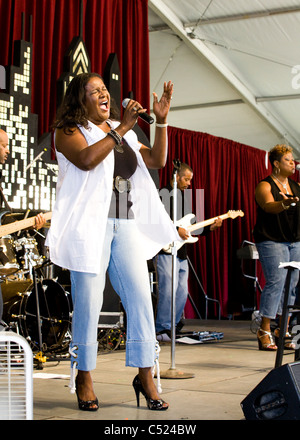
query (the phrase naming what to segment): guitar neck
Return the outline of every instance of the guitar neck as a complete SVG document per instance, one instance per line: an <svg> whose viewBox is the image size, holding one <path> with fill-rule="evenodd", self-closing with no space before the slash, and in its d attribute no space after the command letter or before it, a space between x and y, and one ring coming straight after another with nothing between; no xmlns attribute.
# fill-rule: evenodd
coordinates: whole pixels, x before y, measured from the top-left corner
<svg viewBox="0 0 300 440"><path fill-rule="evenodd" d="M32 217L25 219L4 225L0 225L0 237L11 234L20 230L26 229L35 225L35 217ZM48 213L44 213L44 216L46 220L47 220L51 219L52 213L53 212L46 212Z"/></svg>
<svg viewBox="0 0 300 440"><path fill-rule="evenodd" d="M221 215L204 221L188 226L187 229L189 232L193 232L194 231L212 224L219 218L220 218L223 220L224 220L230 217L228 213Z"/></svg>

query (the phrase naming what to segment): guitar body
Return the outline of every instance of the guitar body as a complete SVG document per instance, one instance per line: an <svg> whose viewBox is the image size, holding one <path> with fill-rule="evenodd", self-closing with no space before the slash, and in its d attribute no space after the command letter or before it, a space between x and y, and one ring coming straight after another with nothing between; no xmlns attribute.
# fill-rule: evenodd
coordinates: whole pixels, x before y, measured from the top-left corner
<svg viewBox="0 0 300 440"><path fill-rule="evenodd" d="M191 227L193 219L195 219L195 215L192 213L190 214L188 214L181 218L179 221L175 222L175 224L177 227L181 227L187 230L188 232L190 225ZM182 243L178 241L178 245L176 245L178 251L183 244L188 243L194 243L198 241L198 237L197 237L190 235L189 238Z"/></svg>
<svg viewBox="0 0 300 440"><path fill-rule="evenodd" d="M177 227L181 227L187 230L190 225L191 227L192 221L195 217L196 216L192 213L186 215L179 220L175 222L175 224Z"/></svg>
<svg viewBox="0 0 300 440"><path fill-rule="evenodd" d="M175 222L175 226L177 227L181 227L188 231L190 227L195 216L193 213L191 213L186 215L179 220ZM185 244L188 243L194 243L198 241L198 237L197 237L190 235L188 239L181 242L177 241L176 240L175 244L177 251ZM171 253L172 249L171 244L163 248L164 252Z"/></svg>

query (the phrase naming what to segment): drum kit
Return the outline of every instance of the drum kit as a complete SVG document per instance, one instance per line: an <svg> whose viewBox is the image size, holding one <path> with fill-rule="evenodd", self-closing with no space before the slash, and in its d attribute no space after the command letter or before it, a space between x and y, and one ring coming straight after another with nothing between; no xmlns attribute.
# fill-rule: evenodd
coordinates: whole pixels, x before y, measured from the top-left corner
<svg viewBox="0 0 300 440"><path fill-rule="evenodd" d="M15 331L23 336L30 344L33 351L49 355L67 352L70 340L71 308L71 296L56 280L47 277L53 273L52 263L47 257L40 254L37 240L27 233L27 236L13 238L12 234L0 237L0 278L3 301L3 315L2 320L9 330ZM21 222L15 222L9 225L17 224Z"/></svg>

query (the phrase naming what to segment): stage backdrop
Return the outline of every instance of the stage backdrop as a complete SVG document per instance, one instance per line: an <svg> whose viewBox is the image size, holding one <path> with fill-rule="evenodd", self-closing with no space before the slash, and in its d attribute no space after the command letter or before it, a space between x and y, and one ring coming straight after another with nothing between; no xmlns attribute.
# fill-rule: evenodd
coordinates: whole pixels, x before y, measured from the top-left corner
<svg viewBox="0 0 300 440"><path fill-rule="evenodd" d="M129 92L149 110L150 101L149 84L148 5L147 0L0 0L0 65L9 66L13 64L13 44L17 39L31 41L33 50L32 69L31 112L38 116L38 137L48 133L56 111L56 93L57 81L64 71L63 60L73 38L80 35L84 40L90 59L92 71L102 73L110 53L117 53L121 75L121 97L127 96ZM177 158L190 164L194 170L193 189L204 189L204 218L210 218L231 210L243 210L246 215L242 218L225 220L221 230L216 231L205 238L200 238L199 243L189 246L189 255L208 296L220 301L224 318L241 309L241 305L254 299L245 299L245 280L241 273L240 261L236 258L236 251L244 240L252 241L252 230L255 220L254 189L259 180L269 173L265 166L265 152L231 141L204 134L169 127L169 154L167 167L160 174L162 184L166 183L172 170L172 159ZM203 295L192 273L190 279L190 293L198 307ZM187 306L187 317L195 316L193 309ZM208 317L217 316L215 306ZM25 13L23 31L22 35L22 13ZM142 126L147 135L147 126Z"/></svg>
<svg viewBox="0 0 300 440"><path fill-rule="evenodd" d="M205 237L200 237L197 243L187 245L189 256L207 295L212 298L220 301L221 305L222 317L242 313L242 305L250 309L251 305L259 306L259 290L255 291L254 284L251 280L246 280L242 273L241 262L236 255L237 250L241 247L244 240L253 241L252 231L256 221L256 207L254 199L254 193L257 183L271 172L271 167L266 157L266 152L255 148L226 139L217 137L204 133L169 127L168 131L169 143L169 152L167 165L160 173L160 179L161 185L165 185L173 171L173 159L178 158L192 167L194 172L191 188L193 189L193 208L195 209L199 201L195 200L196 194L196 189L204 189L204 218L208 219L225 213L231 210L240 210L244 211L244 216L233 219L224 220L220 229L210 233ZM191 270L189 281L190 294L196 305L203 314L203 294ZM194 310L189 303L186 307L186 317L191 318L195 316ZM259 262L256 271L262 288L264 284L264 280ZM210 318L217 316L217 307L210 307ZM249 267L245 273L254 275L254 267ZM296 172L294 177L297 181L300 173Z"/></svg>
<svg viewBox="0 0 300 440"><path fill-rule="evenodd" d="M85 42L91 63L91 70L102 74L106 62L110 53L117 53L121 74L121 97L125 97L132 91L134 97L149 109L149 55L148 32L148 0L0 0L0 39L1 43L0 60L0 65L5 66L13 64L13 41L23 39L30 42L30 26L32 30L33 57L32 76L32 113L38 114L38 131L39 137L48 132L56 111L56 82L64 70L63 65L63 59L73 38L79 35L82 28L82 37ZM25 13L25 18L24 35L22 35L22 13ZM82 4L82 27L80 26L81 6ZM30 14L32 18L32 28L30 24Z"/></svg>

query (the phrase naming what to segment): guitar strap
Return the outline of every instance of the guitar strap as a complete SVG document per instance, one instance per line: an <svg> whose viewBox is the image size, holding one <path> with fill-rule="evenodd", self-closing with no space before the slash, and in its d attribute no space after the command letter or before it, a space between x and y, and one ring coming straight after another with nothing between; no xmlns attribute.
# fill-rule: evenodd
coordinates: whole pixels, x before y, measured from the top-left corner
<svg viewBox="0 0 300 440"><path fill-rule="evenodd" d="M9 205L6 199L2 189L0 185L0 196L1 202L0 204L1 208L4 202L4 204L6 209L10 211L11 213L12 211L12 210Z"/></svg>
<svg viewBox="0 0 300 440"><path fill-rule="evenodd" d="M8 211L12 212L12 210L8 204L2 189L0 185L0 206L1 208L4 202L5 207ZM5 254L2 249L1 247L0 249L0 260L2 264L3 265L4 265L9 262L9 259ZM0 177L1 178L2 176L2 171Z"/></svg>
<svg viewBox="0 0 300 440"><path fill-rule="evenodd" d="M6 209L10 211L11 213L12 211L12 210L9 205L4 194L1 185L0 188L0 207L1 209L4 202L4 204ZM0 170L0 181L2 178L2 170Z"/></svg>

